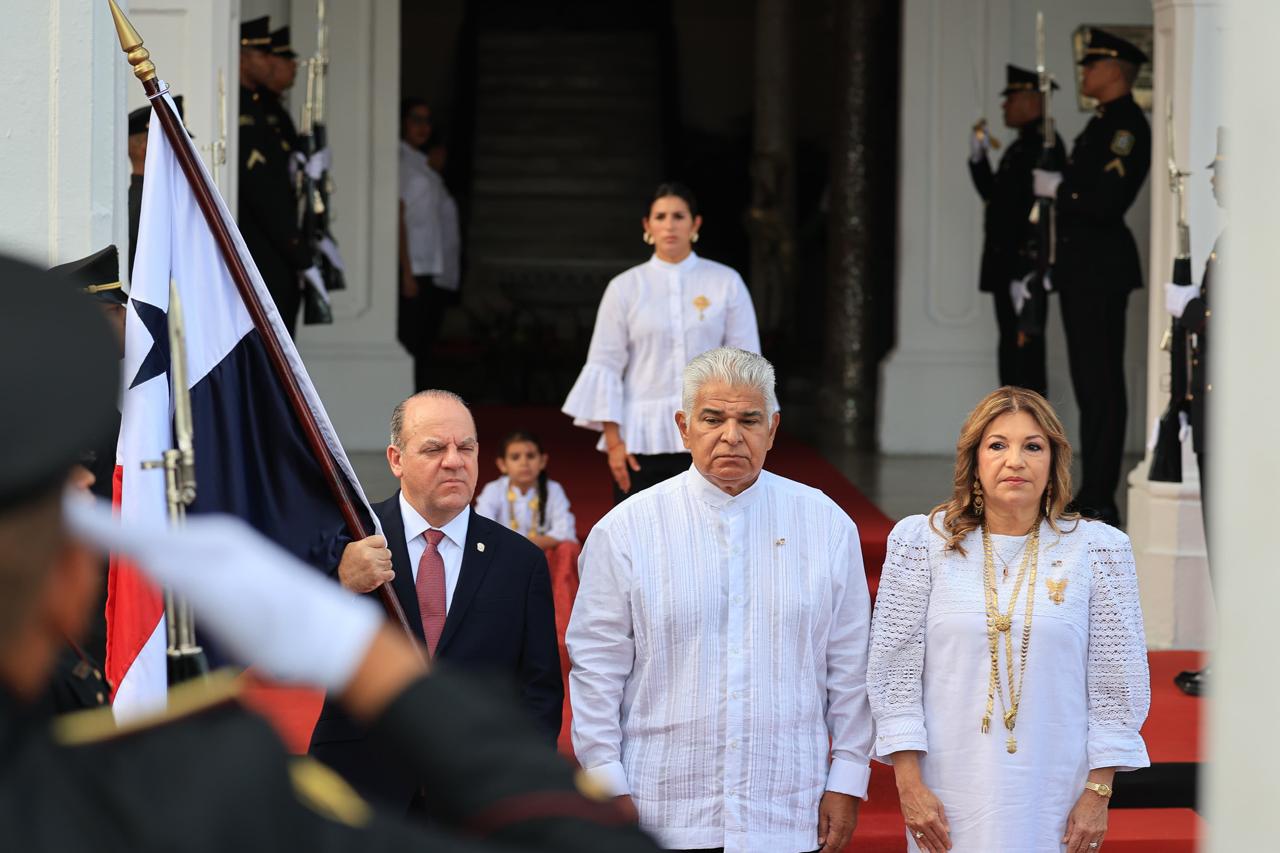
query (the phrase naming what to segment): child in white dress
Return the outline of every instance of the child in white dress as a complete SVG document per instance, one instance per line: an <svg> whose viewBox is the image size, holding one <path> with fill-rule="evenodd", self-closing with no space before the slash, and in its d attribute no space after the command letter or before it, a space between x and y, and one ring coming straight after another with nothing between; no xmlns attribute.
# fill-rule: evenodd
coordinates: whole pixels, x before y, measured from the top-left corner
<svg viewBox="0 0 1280 853"><path fill-rule="evenodd" d="M536 437L527 431L519 430L507 436L502 442L496 464L503 476L485 485L474 503L477 513L507 526L524 535L541 548L551 548L563 541L577 542L576 525L566 493L560 484L548 478L546 468L549 458Z"/></svg>

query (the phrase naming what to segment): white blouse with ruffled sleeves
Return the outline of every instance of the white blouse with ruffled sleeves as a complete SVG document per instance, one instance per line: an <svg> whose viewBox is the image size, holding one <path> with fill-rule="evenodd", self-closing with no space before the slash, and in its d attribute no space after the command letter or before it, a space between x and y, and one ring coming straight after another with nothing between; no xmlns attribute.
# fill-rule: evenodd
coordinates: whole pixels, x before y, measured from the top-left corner
<svg viewBox="0 0 1280 853"><path fill-rule="evenodd" d="M922 514L902 520L891 533L874 613L868 668L868 693L876 725L875 754L882 759L899 750L920 750L923 780L941 800L950 824L953 853L1007 850L1059 853L1069 812L1083 791L1089 769L1107 767L1131 770L1150 765L1140 730L1151 702L1148 660L1133 554L1126 534L1100 522L1084 520L1061 535L1042 522L1030 650L1016 728L1017 752L1009 754L998 699L988 735L979 731L986 704L990 665L984 593L984 561L981 531L971 531L962 543L966 554L943 550L944 541ZM1006 608L1019 568L1026 537L992 536L1001 609ZM1026 589L1014 609L1012 629L1015 663L1020 650ZM1000 679L1007 685L1007 670L1001 641ZM1060 602L1050 595L1050 579L1061 592ZM908 836L908 850L918 849Z"/></svg>
<svg viewBox="0 0 1280 853"><path fill-rule="evenodd" d="M753 303L741 276L730 267L692 254L677 265L653 258L615 277L606 289L600 305L586 364L562 407L576 425L600 431L604 422L617 422L629 453L646 454L685 452L673 417L681 404L682 371L691 359L709 350L725 345L760 353L760 343ZM603 437L597 447L605 450Z"/></svg>

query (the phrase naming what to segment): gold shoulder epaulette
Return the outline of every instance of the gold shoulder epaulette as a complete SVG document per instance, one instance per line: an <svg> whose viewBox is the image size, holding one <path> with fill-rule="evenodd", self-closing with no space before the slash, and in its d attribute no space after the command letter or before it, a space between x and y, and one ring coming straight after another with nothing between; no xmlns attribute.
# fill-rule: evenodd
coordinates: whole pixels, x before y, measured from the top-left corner
<svg viewBox="0 0 1280 853"><path fill-rule="evenodd" d="M228 703L237 697L241 689L240 681L231 669L215 671L205 678L182 683L168 691L166 709L124 724L117 724L110 707L75 712L55 718L52 724L54 740L65 746L81 746L128 736L160 727L192 716L206 710Z"/></svg>
<svg viewBox="0 0 1280 853"><path fill-rule="evenodd" d="M366 826L372 817L372 809L364 799L335 771L315 759L305 756L297 756L290 759L289 772L294 790L301 802L315 812L336 822L355 827Z"/></svg>

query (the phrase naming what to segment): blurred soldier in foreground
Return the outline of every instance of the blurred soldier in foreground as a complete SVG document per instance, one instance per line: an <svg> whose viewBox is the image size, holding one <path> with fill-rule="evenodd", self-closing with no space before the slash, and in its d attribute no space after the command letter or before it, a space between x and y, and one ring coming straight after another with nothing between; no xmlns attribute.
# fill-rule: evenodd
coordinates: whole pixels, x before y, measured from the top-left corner
<svg viewBox="0 0 1280 853"><path fill-rule="evenodd" d="M975 126L971 141L969 166L973 182L985 205L985 233L979 287L993 296L999 333L998 356L999 384L1024 387L1047 396L1047 383L1044 335L1019 337L1019 315L1024 306L1019 301L1025 278L1035 269L1035 229L1028 218L1035 201L1032 189L1032 175L1043 146L1042 119L1044 106L1036 72L1009 64L1003 98L1004 124L1019 134L1000 159L998 171L993 174L988 159L991 142L984 121ZM1056 159L1065 160L1065 148L1055 132ZM1047 300L1041 298L1036 304L1047 310ZM1038 324L1043 330L1046 317L1039 318Z"/></svg>
<svg viewBox="0 0 1280 853"><path fill-rule="evenodd" d="M1034 171L1035 195L1054 199L1057 221L1057 251L1052 283L1060 298L1073 389L1080 411L1080 443L1083 477L1072 508L1088 516L1119 526L1117 498L1124 449L1127 414L1124 362L1127 302L1130 291L1143 286L1138 247L1123 219L1150 171L1151 134L1148 122L1132 96L1132 87L1147 56L1131 43L1097 28L1091 30L1083 59L1082 94L1098 99L1097 112L1074 142L1065 172Z"/></svg>
<svg viewBox="0 0 1280 853"><path fill-rule="evenodd" d="M442 671L428 676L420 654L373 607L332 585L236 520L213 516L191 519L186 529L121 528L109 510L63 491L79 452L109 430L116 395L114 341L94 306L56 277L11 259L0 258L0 292L13 310L0 314L0 390L13 416L0 420L0 756L0 817L7 848L26 851L253 850L588 851L652 851L656 849L611 806L582 795L591 789L515 713L459 677ZM234 683L213 676L172 692L165 717L117 729L108 710L69 715L53 725L39 704L60 646L83 630L99 584L96 549L109 549L130 557L158 582L193 604L203 625L231 652L276 678L327 686L421 778L439 820L426 828L375 814L329 770L308 759L289 759L269 726L234 703Z"/></svg>

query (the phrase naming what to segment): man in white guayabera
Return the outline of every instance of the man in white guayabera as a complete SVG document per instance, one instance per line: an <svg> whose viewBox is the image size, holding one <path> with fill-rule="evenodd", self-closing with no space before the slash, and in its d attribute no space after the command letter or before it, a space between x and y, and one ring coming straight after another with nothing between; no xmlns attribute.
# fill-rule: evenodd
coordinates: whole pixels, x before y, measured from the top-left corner
<svg viewBox="0 0 1280 853"><path fill-rule="evenodd" d="M819 491L762 470L779 424L773 365L759 355L722 347L695 357L684 370L682 408L675 416L692 468L622 502L594 527L581 555L581 584L567 633L575 751L579 762L615 795L632 801L643 827L669 849L836 853L847 844L867 790L872 726L865 685L869 598L856 526L835 503Z"/></svg>

